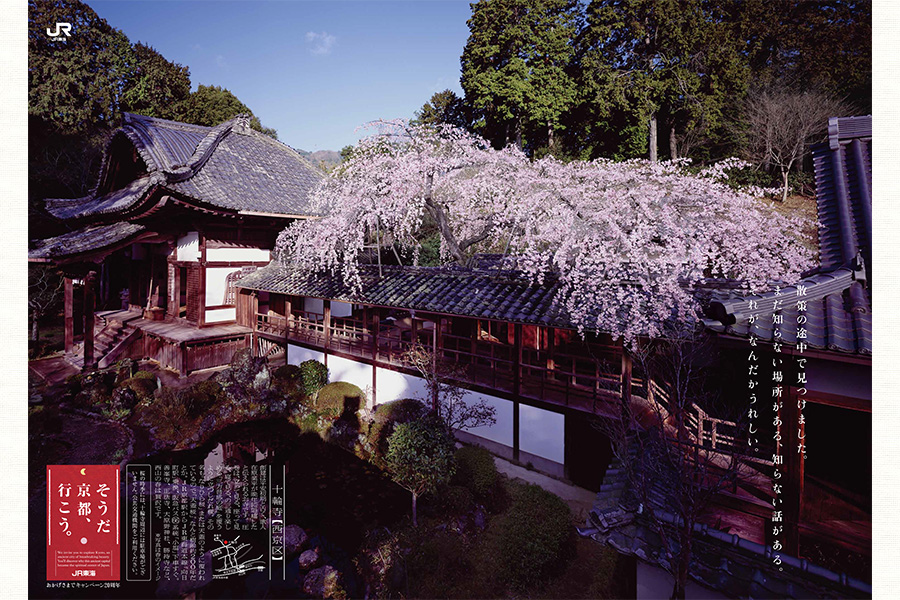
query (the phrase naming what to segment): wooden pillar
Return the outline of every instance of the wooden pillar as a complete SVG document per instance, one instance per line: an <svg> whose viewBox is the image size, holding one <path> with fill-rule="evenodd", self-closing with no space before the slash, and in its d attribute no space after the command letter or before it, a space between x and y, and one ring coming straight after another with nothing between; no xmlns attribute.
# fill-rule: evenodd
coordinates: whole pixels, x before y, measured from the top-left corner
<svg viewBox="0 0 900 600"><path fill-rule="evenodd" d="M372 353L373 361L378 362L378 338L380 326L380 316L377 308L372 311L372 324L371 324L373 339L372 337L373 344Z"/></svg>
<svg viewBox="0 0 900 600"><path fill-rule="evenodd" d="M73 306L73 280L69 277L64 277L64 350L67 354L72 351L74 343L74 329Z"/></svg>
<svg viewBox="0 0 900 600"><path fill-rule="evenodd" d="M199 251L200 255L199 260L198 303L199 307L198 320L198 326L202 326L206 323L205 319L206 301L206 270L207 260L206 237L203 231L198 231L198 237Z"/></svg>
<svg viewBox="0 0 900 600"><path fill-rule="evenodd" d="M432 372L434 377L437 378L438 364L438 338L439 320L433 322L432 337ZM436 385L433 390L432 405L434 411L438 411L438 404L439 400L438 395L438 386Z"/></svg>
<svg viewBox="0 0 900 600"><path fill-rule="evenodd" d="M632 359L623 345L622 351L621 370L621 396L623 404L627 405L631 402L632 382Z"/></svg>
<svg viewBox="0 0 900 600"><path fill-rule="evenodd" d="M179 302L180 296L179 289L179 282L178 269L174 262L174 257L170 256L167 260L168 292L167 305L167 314L172 317L178 317Z"/></svg>
<svg viewBox="0 0 900 600"><path fill-rule="evenodd" d="M84 322L84 359L83 370L91 370L97 367L94 358L94 354L95 292L94 288L97 275L96 271L90 271L84 279L83 296L84 300L83 304Z"/></svg>
<svg viewBox="0 0 900 600"><path fill-rule="evenodd" d="M290 328L290 322L292 314L292 300L290 295L285 295L284 306L285 326L284 335L286 342L289 336Z"/></svg>
<svg viewBox="0 0 900 600"><path fill-rule="evenodd" d="M521 391L523 348L523 337L522 324L516 323L514 326L514 341L513 390L514 394L513 407L513 459L519 461L520 451L519 435L520 431L519 408L519 399Z"/></svg>
<svg viewBox="0 0 900 600"><path fill-rule="evenodd" d="M331 332L331 303L330 299L323 300L323 324L325 332L325 349L330 348Z"/></svg>

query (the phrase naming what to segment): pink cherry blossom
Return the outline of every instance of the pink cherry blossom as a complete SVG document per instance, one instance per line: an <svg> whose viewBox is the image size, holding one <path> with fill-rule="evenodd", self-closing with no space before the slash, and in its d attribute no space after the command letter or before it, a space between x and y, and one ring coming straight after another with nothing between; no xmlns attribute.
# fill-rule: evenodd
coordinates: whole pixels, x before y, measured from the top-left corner
<svg viewBox="0 0 900 600"><path fill-rule="evenodd" d="M380 235L382 240L418 249L417 233L426 221L438 224L442 235L442 258L464 266L474 252L507 252L514 266L538 284L555 277L561 284L557 300L581 331L604 331L630 342L638 335L659 336L666 320L695 321L699 312L693 289L704 276L723 277L743 281L748 291L763 289L773 281L793 281L814 264L814 255L804 243L801 221L783 215L745 191L733 190L723 182L723 171L740 165L729 164L693 175L685 173L685 161L651 163L645 160L618 162L603 159L565 163L552 158L532 161L514 147L495 151L482 139L452 127L428 128L397 121L377 123L378 133L361 141L352 157L321 183L314 196L314 206L325 215L321 219L295 222L279 236L275 256L281 263L316 270L327 270L359 286L359 260L364 247Z"/></svg>

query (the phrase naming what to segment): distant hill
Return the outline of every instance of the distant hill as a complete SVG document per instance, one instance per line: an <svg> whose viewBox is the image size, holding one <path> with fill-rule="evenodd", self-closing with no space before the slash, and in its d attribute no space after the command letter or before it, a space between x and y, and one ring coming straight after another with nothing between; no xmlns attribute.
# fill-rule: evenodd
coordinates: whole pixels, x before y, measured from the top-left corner
<svg viewBox="0 0 900 600"><path fill-rule="evenodd" d="M341 163L342 161L339 151L323 150L312 152L302 150L298 150L299 153L323 171L328 172Z"/></svg>

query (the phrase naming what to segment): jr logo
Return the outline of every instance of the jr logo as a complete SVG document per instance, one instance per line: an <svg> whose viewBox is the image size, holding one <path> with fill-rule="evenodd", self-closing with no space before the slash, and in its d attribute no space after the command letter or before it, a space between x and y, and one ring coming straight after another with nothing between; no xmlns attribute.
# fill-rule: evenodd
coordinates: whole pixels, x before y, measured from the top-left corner
<svg viewBox="0 0 900 600"><path fill-rule="evenodd" d="M63 34L67 37L71 37L71 33L70 33L72 26L70 23L56 23L56 27L55 31L51 31L49 27L46 30L48 36L55 38Z"/></svg>

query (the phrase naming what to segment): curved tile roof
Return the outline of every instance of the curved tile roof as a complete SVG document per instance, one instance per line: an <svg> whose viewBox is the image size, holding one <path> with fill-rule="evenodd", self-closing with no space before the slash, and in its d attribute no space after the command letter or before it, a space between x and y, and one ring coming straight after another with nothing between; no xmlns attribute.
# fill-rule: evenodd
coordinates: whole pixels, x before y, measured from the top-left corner
<svg viewBox="0 0 900 600"><path fill-rule="evenodd" d="M314 273L301 269L286 267L273 263L266 267L244 276L237 284L241 288L356 303L384 306L513 322L517 322L565 328L575 328L555 301L558 285L537 285L513 274L494 271L430 267L409 267L383 266L383 277L379 276L377 267L365 266L361 268L362 290L357 293L339 277L324 272Z"/></svg>
<svg viewBox="0 0 900 600"><path fill-rule="evenodd" d="M715 331L743 337L754 336L762 341L795 345L802 340L809 348L867 355L872 354L872 319L867 291L851 269L843 268L832 272L816 274L780 291L748 296L738 296L732 293L721 295L710 302L709 314L713 317L705 320L706 325ZM804 314L807 320L803 325L805 338L798 338L798 318L801 314L797 304L802 301L806 302ZM803 296L797 296L800 285L806 290Z"/></svg>
<svg viewBox="0 0 900 600"><path fill-rule="evenodd" d="M162 193L177 194L187 200L232 211L297 216L314 216L308 198L324 175L296 151L282 143L251 129L247 115L242 115L214 127L206 127L126 113L124 125L116 132L129 139L146 164L150 175L136 180L121 189L98 197L96 189L88 196L76 199L47 199L46 204L47 211L61 219L87 218L126 211L146 199L159 187ZM109 169L108 156L104 161L104 169Z"/></svg>
<svg viewBox="0 0 900 600"><path fill-rule="evenodd" d="M97 226L91 226L50 238L34 242L33 247L29 249L28 257L30 261L47 261L51 260L106 248L125 241L145 231L145 226L124 222L107 225Z"/></svg>

